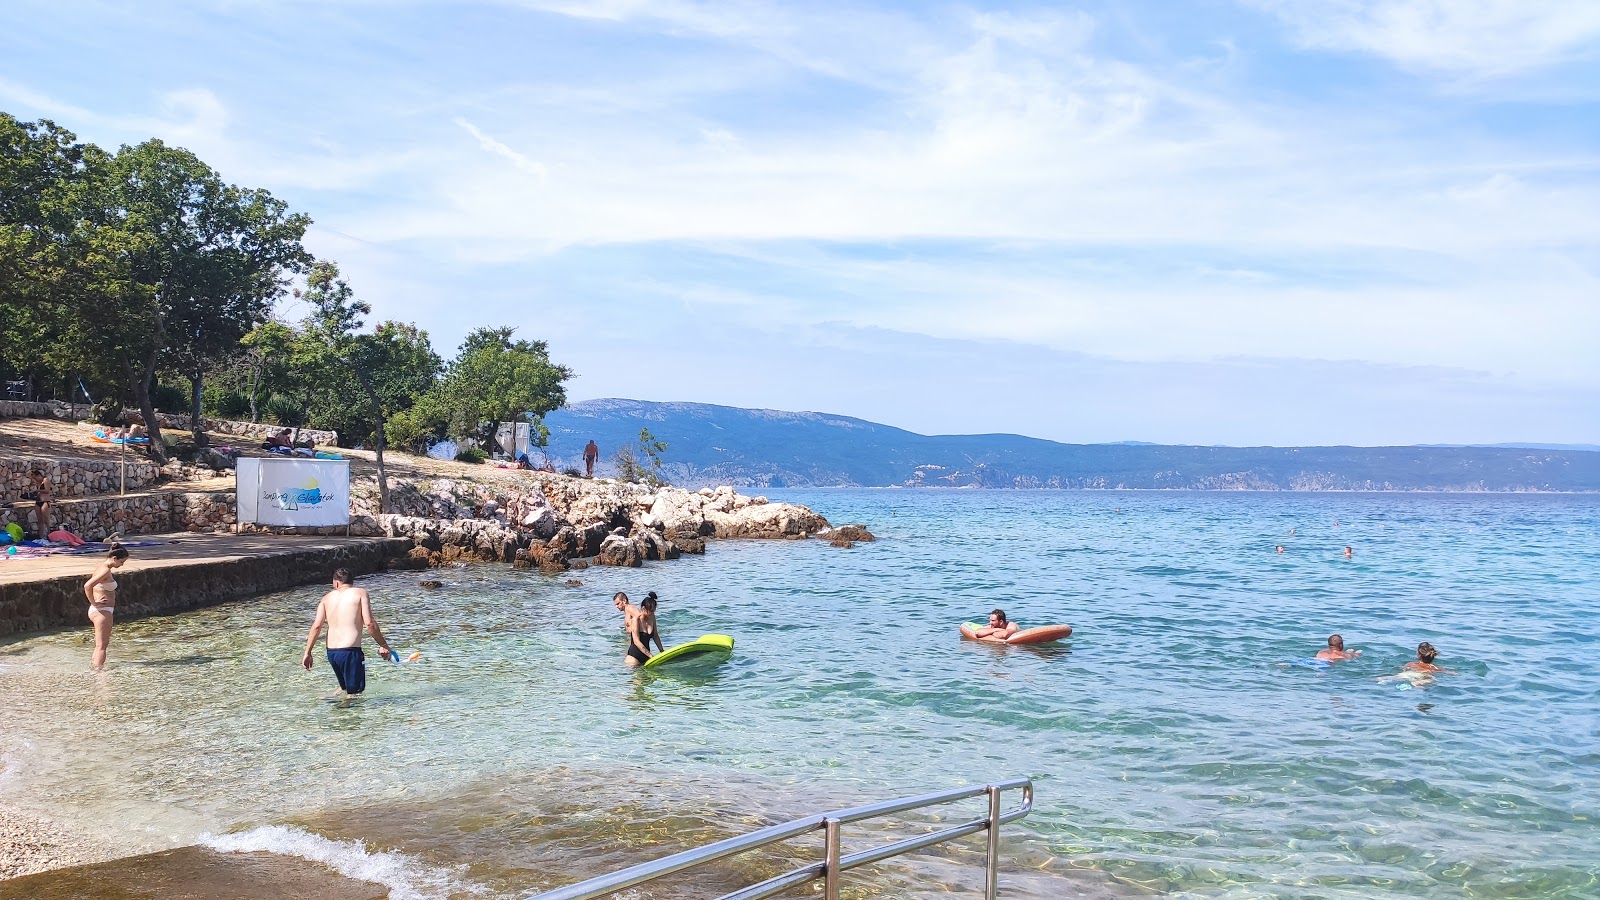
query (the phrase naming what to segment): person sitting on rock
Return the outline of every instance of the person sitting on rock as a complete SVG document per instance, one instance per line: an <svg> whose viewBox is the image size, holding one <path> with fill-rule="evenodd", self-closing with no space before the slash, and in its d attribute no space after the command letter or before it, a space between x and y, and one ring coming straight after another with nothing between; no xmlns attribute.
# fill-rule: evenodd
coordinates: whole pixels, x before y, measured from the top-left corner
<svg viewBox="0 0 1600 900"><path fill-rule="evenodd" d="M1003 609L996 608L989 615L988 625L975 630L974 635L980 640L1002 643L1022 629L1017 623L1008 621L1007 615Z"/></svg>

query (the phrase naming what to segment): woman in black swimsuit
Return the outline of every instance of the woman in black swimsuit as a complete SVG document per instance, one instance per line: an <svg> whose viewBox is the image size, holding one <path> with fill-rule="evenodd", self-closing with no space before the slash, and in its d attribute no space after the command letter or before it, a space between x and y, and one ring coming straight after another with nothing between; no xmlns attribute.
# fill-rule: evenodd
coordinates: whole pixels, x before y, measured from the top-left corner
<svg viewBox="0 0 1600 900"><path fill-rule="evenodd" d="M664 649L656 622L655 611L657 607L657 595L652 590L641 601L639 612L628 620L629 644L626 655L626 663L629 668L637 667L649 659L651 655L649 648L650 643L653 639L658 651Z"/></svg>

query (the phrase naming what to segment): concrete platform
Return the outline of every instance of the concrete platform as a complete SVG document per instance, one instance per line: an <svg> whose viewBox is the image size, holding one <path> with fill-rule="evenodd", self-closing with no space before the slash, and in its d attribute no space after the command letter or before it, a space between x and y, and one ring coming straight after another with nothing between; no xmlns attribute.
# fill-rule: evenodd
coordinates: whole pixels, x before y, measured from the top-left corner
<svg viewBox="0 0 1600 900"><path fill-rule="evenodd" d="M171 533L129 539L164 541L158 546L129 548L130 558L115 574L120 585L116 620L180 612L301 585L325 581L342 565L358 575L385 569L391 561L403 558L412 545L410 540L390 538ZM83 582L103 558L103 554L24 559L6 558L0 565L0 637L65 626L88 626Z"/></svg>

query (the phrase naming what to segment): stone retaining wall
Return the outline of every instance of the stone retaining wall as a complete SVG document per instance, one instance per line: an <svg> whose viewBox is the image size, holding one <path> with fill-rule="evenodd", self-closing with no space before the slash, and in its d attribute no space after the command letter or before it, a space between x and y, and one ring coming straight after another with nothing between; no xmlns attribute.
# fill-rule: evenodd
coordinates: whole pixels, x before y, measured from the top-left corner
<svg viewBox="0 0 1600 900"><path fill-rule="evenodd" d="M82 419L87 415L89 407L81 404L67 404L56 401L34 402L0 400L0 418L35 418ZM202 418L203 427L209 432L261 439L276 433L286 426L209 418ZM190 431L190 416L186 413L180 414L157 412L156 417L163 430ZM322 445L338 445L338 435L334 430L300 429L300 440ZM136 409L125 409L124 415L143 415Z"/></svg>
<svg viewBox="0 0 1600 900"><path fill-rule="evenodd" d="M223 492L154 492L125 496L59 501L53 505L51 515L52 529L64 524L86 540L102 540L114 534L127 536L177 531L212 532L232 532L236 516L235 495ZM14 507L0 510L0 527L15 521L31 534L37 526L34 503L25 503Z"/></svg>
<svg viewBox="0 0 1600 900"><path fill-rule="evenodd" d="M118 571L117 621L186 611L330 579L335 568L345 567L360 575L386 569L391 559L402 558L412 545L409 541L379 538L313 548L286 548L282 551L243 558L198 561L194 563ZM58 627L87 625L82 574L41 581L0 584L0 636Z"/></svg>
<svg viewBox="0 0 1600 900"><path fill-rule="evenodd" d="M37 491L37 482L31 475L35 469L42 470L50 479L54 497L59 500L96 495L118 493L122 485L122 474L125 466L127 490L137 490L157 482L161 470L149 461L120 461L38 456L10 456L0 460L0 501L16 501L25 493Z"/></svg>
<svg viewBox="0 0 1600 900"><path fill-rule="evenodd" d="M250 423L203 417L202 422L207 432L237 436L261 440L282 430L287 426L272 424ZM299 432L299 441L304 442L309 441L319 446L339 444L337 431L302 428ZM156 417L163 430L190 431L190 416L186 414L158 413Z"/></svg>

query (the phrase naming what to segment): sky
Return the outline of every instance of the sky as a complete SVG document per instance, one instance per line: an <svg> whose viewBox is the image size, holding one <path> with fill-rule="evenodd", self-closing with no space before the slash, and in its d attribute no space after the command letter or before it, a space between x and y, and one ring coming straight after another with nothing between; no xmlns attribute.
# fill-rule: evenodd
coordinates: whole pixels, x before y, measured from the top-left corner
<svg viewBox="0 0 1600 900"><path fill-rule="evenodd" d="M472 327L512 325L576 371L568 399L620 397L837 413L931 434L1007 432L1059 440L1255 445L1541 442L1600 443L1600 2L1591 0L1123 0L1077 3L873 3L644 0L72 2L9 0L0 16L0 109L26 120L48 118L107 149L155 137L193 151L231 182L266 189L314 219L307 249L339 265L376 318L417 322L447 358Z"/></svg>

